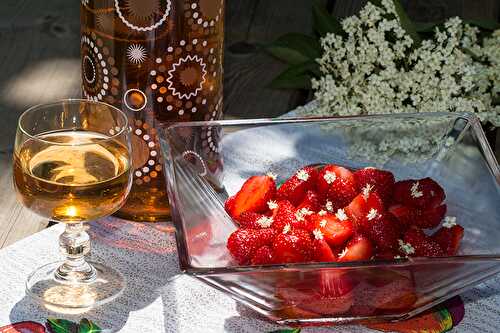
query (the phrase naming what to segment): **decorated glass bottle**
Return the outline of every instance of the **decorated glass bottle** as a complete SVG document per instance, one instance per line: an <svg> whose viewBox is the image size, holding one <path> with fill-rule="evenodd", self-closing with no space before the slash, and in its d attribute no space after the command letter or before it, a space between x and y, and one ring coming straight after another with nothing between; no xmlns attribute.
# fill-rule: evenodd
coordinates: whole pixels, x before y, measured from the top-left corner
<svg viewBox="0 0 500 333"><path fill-rule="evenodd" d="M159 124L163 126L180 121L214 120L222 118L222 93L224 26L224 0L81 0L81 55L83 96L88 99L103 101L118 107L127 112L133 133L133 186L126 205L116 214L121 217L138 221L163 221L168 219L170 214L157 129ZM207 164L214 173L218 167L214 134L207 128L195 141L206 146ZM110 135L115 131L111 127Z"/></svg>

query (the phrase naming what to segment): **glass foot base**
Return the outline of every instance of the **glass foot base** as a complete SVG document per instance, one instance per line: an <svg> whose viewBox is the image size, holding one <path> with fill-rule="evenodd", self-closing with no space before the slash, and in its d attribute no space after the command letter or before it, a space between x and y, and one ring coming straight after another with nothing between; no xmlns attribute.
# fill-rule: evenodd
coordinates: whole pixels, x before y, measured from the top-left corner
<svg viewBox="0 0 500 333"><path fill-rule="evenodd" d="M80 283L61 281L55 278L54 273L65 261L59 261L42 266L30 275L26 284L26 293L50 310L55 312L73 314L81 313L111 301L120 296L125 287L125 279L119 272L111 268L95 262L88 262L96 269L97 277L94 281L86 283Z"/></svg>

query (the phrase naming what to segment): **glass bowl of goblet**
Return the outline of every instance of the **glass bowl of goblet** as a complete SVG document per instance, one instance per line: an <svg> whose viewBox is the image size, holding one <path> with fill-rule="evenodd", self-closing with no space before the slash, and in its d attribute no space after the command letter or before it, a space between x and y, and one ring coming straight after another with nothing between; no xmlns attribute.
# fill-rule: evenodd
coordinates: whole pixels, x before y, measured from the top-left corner
<svg viewBox="0 0 500 333"><path fill-rule="evenodd" d="M29 276L26 286L27 294L54 311L86 310L105 303L117 297L125 287L124 277L117 271L100 263L89 262L84 258L90 251L90 239L85 229L84 223L110 215L119 209L125 201L131 186L131 161L129 128L127 116L121 111L104 103L82 100L65 100L51 104L34 106L23 113L19 119L14 150L13 179L18 198L22 205L45 218L65 224L65 230L59 238L59 247L66 260L45 264Z"/></svg>

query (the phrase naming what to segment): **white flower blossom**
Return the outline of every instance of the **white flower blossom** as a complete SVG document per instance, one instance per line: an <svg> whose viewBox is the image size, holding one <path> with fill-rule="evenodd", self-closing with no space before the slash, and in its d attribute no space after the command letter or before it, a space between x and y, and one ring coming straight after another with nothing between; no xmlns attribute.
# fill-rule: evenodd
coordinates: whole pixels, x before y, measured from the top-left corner
<svg viewBox="0 0 500 333"><path fill-rule="evenodd" d="M268 207L270 210L274 210L274 209L278 208L278 205L276 201L272 200L271 200L267 202Z"/></svg>
<svg viewBox="0 0 500 333"><path fill-rule="evenodd" d="M323 238L323 234L320 229L315 229L313 230L313 234L315 238L315 239L320 240L324 239Z"/></svg>
<svg viewBox="0 0 500 333"><path fill-rule="evenodd" d="M407 243L406 244L403 240L399 239L398 241L400 250L406 254L409 255L409 254L413 254L415 253L415 249L414 248L411 244Z"/></svg>
<svg viewBox="0 0 500 333"><path fill-rule="evenodd" d="M344 221L348 219L348 217L345 212L344 209L338 209L335 215L340 221Z"/></svg>
<svg viewBox="0 0 500 333"><path fill-rule="evenodd" d="M258 219L257 219L256 223L262 227L263 228L268 228L272 225L273 221L273 218L271 217L264 216Z"/></svg>
<svg viewBox="0 0 500 333"><path fill-rule="evenodd" d="M299 180L306 181L309 179L309 175L307 171L303 169L302 169L297 172L296 176Z"/></svg>
<svg viewBox="0 0 500 333"><path fill-rule="evenodd" d="M457 225L456 221L456 217L452 216L446 216L442 225L443 227L447 228L451 228Z"/></svg>

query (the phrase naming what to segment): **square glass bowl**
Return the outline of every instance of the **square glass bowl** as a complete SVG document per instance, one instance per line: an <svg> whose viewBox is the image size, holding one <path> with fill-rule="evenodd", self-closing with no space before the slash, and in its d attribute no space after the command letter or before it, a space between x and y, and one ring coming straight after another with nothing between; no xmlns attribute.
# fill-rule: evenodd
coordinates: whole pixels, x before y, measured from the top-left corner
<svg viewBox="0 0 500 333"><path fill-rule="evenodd" d="M288 325L324 325L348 322L370 322L407 319L479 283L500 271L500 173L498 164L487 142L478 119L471 114L429 113L427 114L385 115L339 118L228 121L181 123L161 130L173 220L175 226L181 270L226 293L275 322ZM278 184L300 167L320 163L333 163L353 169L369 166L381 167L393 172L397 179L432 177L442 185L447 195L448 215L457 216L457 222L466 229L458 256L438 258L416 258L344 263L322 263L251 266L237 266L226 248L227 237L237 228L222 206L228 196L235 194L247 177L272 171L278 175ZM325 284L333 293L325 294Z"/></svg>

